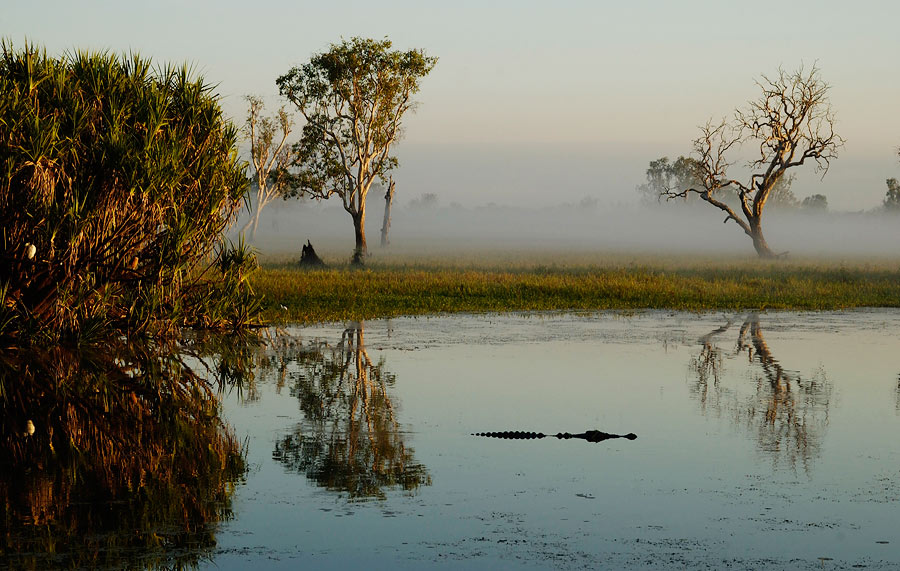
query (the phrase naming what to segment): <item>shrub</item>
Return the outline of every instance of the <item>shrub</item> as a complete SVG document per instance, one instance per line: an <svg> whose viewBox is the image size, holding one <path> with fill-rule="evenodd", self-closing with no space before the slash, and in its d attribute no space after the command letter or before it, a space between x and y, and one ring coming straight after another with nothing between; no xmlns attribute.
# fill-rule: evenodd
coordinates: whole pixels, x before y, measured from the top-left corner
<svg viewBox="0 0 900 571"><path fill-rule="evenodd" d="M108 53L74 52L55 58L29 44L17 51L4 41L0 58L0 283L0 337L82 338L100 330L122 330L132 333L160 333L185 325L225 326L247 321L247 289L232 297L229 310L212 319L203 313L210 304L195 303L206 296L228 296L236 282L222 272L245 273L256 264L216 263L215 255L235 250L221 243L221 237L244 202L249 183L236 149L238 130L224 117L213 89L184 66L151 67L151 62L137 55L117 56Z"/></svg>

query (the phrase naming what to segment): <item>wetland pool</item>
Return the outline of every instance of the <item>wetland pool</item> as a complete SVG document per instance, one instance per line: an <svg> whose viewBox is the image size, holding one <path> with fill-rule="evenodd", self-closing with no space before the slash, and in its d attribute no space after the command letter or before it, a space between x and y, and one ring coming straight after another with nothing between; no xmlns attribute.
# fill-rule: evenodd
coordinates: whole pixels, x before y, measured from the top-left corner
<svg viewBox="0 0 900 571"><path fill-rule="evenodd" d="M860 310L816 313L568 313L440 316L286 328L257 350L254 382L223 396L223 416L246 446L248 469L232 495L232 518L215 526L215 545L199 565L208 569L382 568L745 569L896 569L900 561L900 310ZM554 435L589 431L638 435L634 440L612 438L596 442ZM511 431L543 432L545 438L513 439L473 435Z"/></svg>

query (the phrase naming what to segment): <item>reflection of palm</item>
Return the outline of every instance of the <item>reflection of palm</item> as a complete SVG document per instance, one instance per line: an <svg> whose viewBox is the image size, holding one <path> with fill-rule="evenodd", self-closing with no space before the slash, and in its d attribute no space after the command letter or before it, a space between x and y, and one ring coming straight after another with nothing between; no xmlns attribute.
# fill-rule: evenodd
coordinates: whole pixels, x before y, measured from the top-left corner
<svg viewBox="0 0 900 571"><path fill-rule="evenodd" d="M340 343L334 349L321 344L301 347L294 358L303 367L291 392L298 398L305 417L304 422L292 433L278 442L273 456L290 468L304 473L319 485L335 491L346 491L352 497L384 497L383 488L397 486L409 491L430 483L430 477L424 467L414 461L412 449L406 447L387 388L394 383L394 376L384 370L384 361L373 363L364 346L364 331L361 324L355 324L343 332Z"/></svg>
<svg viewBox="0 0 900 571"><path fill-rule="evenodd" d="M215 543L215 523L230 516L234 482L245 472L240 443L219 417L219 401L210 381L193 370L214 370L204 343L196 339L189 344L109 340L103 352L74 353L57 347L44 353L15 355L13 360L0 360L0 423L0 504L6 512L0 568L70 567L74 568L125 567L136 559L169 567L192 567L207 557Z"/></svg>

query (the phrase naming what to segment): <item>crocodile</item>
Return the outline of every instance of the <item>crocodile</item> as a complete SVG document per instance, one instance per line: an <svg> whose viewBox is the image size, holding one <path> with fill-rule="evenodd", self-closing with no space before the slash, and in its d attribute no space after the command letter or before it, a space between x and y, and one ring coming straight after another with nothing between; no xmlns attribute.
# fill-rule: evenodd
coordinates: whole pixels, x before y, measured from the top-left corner
<svg viewBox="0 0 900 571"><path fill-rule="evenodd" d="M477 436L507 439L541 439L547 437L554 437L558 439L569 439L576 438L585 440L589 442L600 442L608 439L619 438L624 438L632 441L638 437L633 433L622 435L608 433L596 430L590 430L577 434L573 434L566 432L553 435L547 435L543 433L522 431L512 431L490 432L473 433L472 436Z"/></svg>

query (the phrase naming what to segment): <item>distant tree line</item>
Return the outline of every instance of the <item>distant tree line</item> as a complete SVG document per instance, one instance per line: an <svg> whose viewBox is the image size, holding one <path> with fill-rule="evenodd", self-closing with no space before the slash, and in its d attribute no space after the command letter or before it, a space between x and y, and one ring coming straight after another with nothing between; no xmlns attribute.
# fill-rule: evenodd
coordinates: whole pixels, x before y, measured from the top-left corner
<svg viewBox="0 0 900 571"><path fill-rule="evenodd" d="M645 182L635 187L643 204L650 205L659 203L669 190L699 185L698 170L699 166L694 158L680 156L673 162L667 157L662 157L649 163L645 176ZM780 209L792 209L811 212L826 212L828 208L827 196L820 194L813 194L798 200L791 188L795 178L791 175L780 180L773 189L770 199L771 208ZM891 213L900 213L900 183L897 178L886 178L887 189L882 203L877 209ZM729 203L737 204L737 194L727 189L721 189L722 200ZM700 204L699 200L691 200L691 194L683 196L683 202L690 204Z"/></svg>
<svg viewBox="0 0 900 571"><path fill-rule="evenodd" d="M669 191L702 185L702 167L695 158L679 156L674 162L667 157L662 157L649 163L646 173L646 181L637 187L642 200L646 204L658 203ZM789 175L780 179L772 188L769 200L773 208L807 208L820 209L827 208L827 198L820 194L807 197L801 201L797 199L791 188L794 181L794 175ZM719 190L719 198L735 207L739 207L739 195L734 189L724 188ZM684 203L701 205L702 201L693 194L688 193L681 197Z"/></svg>
<svg viewBox="0 0 900 571"><path fill-rule="evenodd" d="M896 178L890 178L886 180L887 191L883 203L884 210L895 213L900 212L900 184ZM898 155L900 155L900 149L898 149Z"/></svg>

